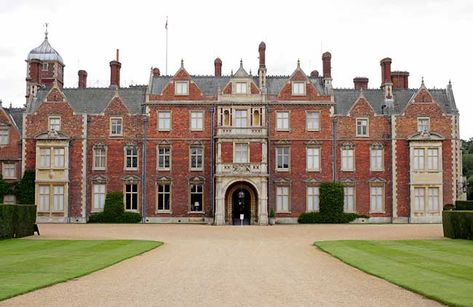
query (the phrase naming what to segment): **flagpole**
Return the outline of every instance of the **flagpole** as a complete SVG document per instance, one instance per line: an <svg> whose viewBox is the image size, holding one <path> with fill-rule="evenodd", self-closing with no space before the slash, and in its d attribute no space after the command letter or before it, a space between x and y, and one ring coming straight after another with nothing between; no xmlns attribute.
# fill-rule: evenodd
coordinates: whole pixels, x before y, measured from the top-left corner
<svg viewBox="0 0 473 307"><path fill-rule="evenodd" d="M165 26L166 34L166 66L165 73L167 76L168 72L168 16L166 16L166 22Z"/></svg>

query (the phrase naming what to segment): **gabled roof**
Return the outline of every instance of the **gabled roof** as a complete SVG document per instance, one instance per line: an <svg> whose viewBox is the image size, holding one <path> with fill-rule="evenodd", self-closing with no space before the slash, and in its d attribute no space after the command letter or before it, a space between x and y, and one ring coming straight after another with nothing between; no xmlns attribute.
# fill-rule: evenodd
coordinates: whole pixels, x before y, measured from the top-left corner
<svg viewBox="0 0 473 307"><path fill-rule="evenodd" d="M113 88L65 88L61 90L65 96L67 101L76 113L99 114L103 112L113 97L114 97L117 90ZM135 86L133 87L118 89L118 94L127 107L131 114L142 114L142 105L145 101L146 86ZM36 111L41 103L45 98L48 92L48 90L41 89L33 100L27 111L28 113L32 113Z"/></svg>

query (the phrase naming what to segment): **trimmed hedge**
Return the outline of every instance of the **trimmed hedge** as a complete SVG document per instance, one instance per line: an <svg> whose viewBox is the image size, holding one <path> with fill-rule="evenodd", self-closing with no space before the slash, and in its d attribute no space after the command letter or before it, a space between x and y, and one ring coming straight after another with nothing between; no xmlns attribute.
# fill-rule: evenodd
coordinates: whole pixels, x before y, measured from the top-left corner
<svg viewBox="0 0 473 307"><path fill-rule="evenodd" d="M35 204L35 170L25 170L24 174L22 178L14 188L16 197L18 203L27 204Z"/></svg>
<svg viewBox="0 0 473 307"><path fill-rule="evenodd" d="M466 239L473 240L473 211L446 211L448 210L442 212L443 228L444 236L449 238L456 239Z"/></svg>
<svg viewBox="0 0 473 307"><path fill-rule="evenodd" d="M106 196L103 212L97 213L92 214L89 218L88 223L137 223L141 221L141 214L134 212L125 212L124 208L123 197L123 192L109 192Z"/></svg>
<svg viewBox="0 0 473 307"><path fill-rule="evenodd" d="M456 202L455 200L455 209L453 210L473 210L473 201L469 200L470 201L466 200L468 201L457 200Z"/></svg>
<svg viewBox="0 0 473 307"><path fill-rule="evenodd" d="M0 239L14 238L14 237L18 238L33 235L34 233L34 226L36 219L36 205L0 205Z"/></svg>

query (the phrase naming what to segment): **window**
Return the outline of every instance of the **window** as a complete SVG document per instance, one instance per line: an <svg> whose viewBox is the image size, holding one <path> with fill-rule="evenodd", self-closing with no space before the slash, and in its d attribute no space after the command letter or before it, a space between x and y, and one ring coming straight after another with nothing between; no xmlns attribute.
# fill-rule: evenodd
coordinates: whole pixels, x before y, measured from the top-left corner
<svg viewBox="0 0 473 307"><path fill-rule="evenodd" d="M235 110L235 114L234 119L235 127L247 127L247 111L245 110Z"/></svg>
<svg viewBox="0 0 473 307"><path fill-rule="evenodd" d="M418 118L417 121L417 128L418 132L428 132L430 129L430 118L425 118L425 117L423 118Z"/></svg>
<svg viewBox="0 0 473 307"><path fill-rule="evenodd" d="M364 118L362 119L356 119L356 136L368 136L369 132L368 131L368 119Z"/></svg>
<svg viewBox="0 0 473 307"><path fill-rule="evenodd" d="M64 211L64 186L53 186L53 211Z"/></svg>
<svg viewBox="0 0 473 307"><path fill-rule="evenodd" d="M276 190L276 208L277 212L289 212L289 187L277 187Z"/></svg>
<svg viewBox="0 0 473 307"><path fill-rule="evenodd" d="M282 171L286 171L289 170L289 147L276 147L276 170Z"/></svg>
<svg viewBox="0 0 473 307"><path fill-rule="evenodd" d="M431 148L427 149L427 169L430 170L438 170L438 168L439 152L437 148Z"/></svg>
<svg viewBox="0 0 473 307"><path fill-rule="evenodd" d="M50 167L51 157L51 150L48 148L41 148L40 151L40 159L39 163L40 167L44 168L48 168Z"/></svg>
<svg viewBox="0 0 473 307"><path fill-rule="evenodd" d="M5 161L2 165L2 171L3 179L15 179L17 178L16 173L16 164L14 163L5 163Z"/></svg>
<svg viewBox="0 0 473 307"><path fill-rule="evenodd" d="M203 168L203 148L201 147L191 147L190 150L190 166L191 170L202 170Z"/></svg>
<svg viewBox="0 0 473 307"><path fill-rule="evenodd" d="M99 146L101 147L95 147L93 150L93 169L98 170L105 170L106 166L106 148L103 146Z"/></svg>
<svg viewBox="0 0 473 307"><path fill-rule="evenodd" d="M305 82L292 82L292 95L295 96L304 96L305 94Z"/></svg>
<svg viewBox="0 0 473 307"><path fill-rule="evenodd" d="M425 150L422 148L415 148L414 151L414 170L424 170L425 166L424 168L425 163L424 162Z"/></svg>
<svg viewBox="0 0 473 307"><path fill-rule="evenodd" d="M136 184L126 184L125 187L125 210L138 210L138 185Z"/></svg>
<svg viewBox="0 0 473 307"><path fill-rule="evenodd" d="M235 163L248 163L248 144L235 144Z"/></svg>
<svg viewBox="0 0 473 307"><path fill-rule="evenodd" d="M383 148L379 146L372 146L370 150L370 170L373 171L382 171L384 166L383 165Z"/></svg>
<svg viewBox="0 0 473 307"><path fill-rule="evenodd" d="M285 111L287 112L276 112L276 129L279 130L289 130L289 112Z"/></svg>
<svg viewBox="0 0 473 307"><path fill-rule="evenodd" d="M92 194L93 201L93 211L102 211L104 207L106 191L106 185L104 184L93 184L93 196Z"/></svg>
<svg viewBox="0 0 473 307"><path fill-rule="evenodd" d="M201 111L194 111L196 112L191 112L191 130L194 130L199 131L203 130L203 112Z"/></svg>
<svg viewBox="0 0 473 307"><path fill-rule="evenodd" d="M189 82L187 81L176 81L175 84L175 94L176 96L181 95L181 96L188 95L189 93Z"/></svg>
<svg viewBox="0 0 473 307"><path fill-rule="evenodd" d="M318 112L307 112L306 115L306 129L309 131L316 131L320 129L320 113Z"/></svg>
<svg viewBox="0 0 473 307"><path fill-rule="evenodd" d="M192 212L199 212L203 211L203 185L201 184L191 184L190 187L190 194L191 192L190 201L190 208Z"/></svg>
<svg viewBox="0 0 473 307"><path fill-rule="evenodd" d="M341 170L344 171L353 171L354 169L354 149L352 148L342 148L342 152L341 153L342 157L341 161L342 163Z"/></svg>
<svg viewBox="0 0 473 307"><path fill-rule="evenodd" d="M423 188L414 188L414 207L415 211L424 211L425 205L425 189Z"/></svg>
<svg viewBox="0 0 473 307"><path fill-rule="evenodd" d="M54 151L54 167L59 168L63 168L65 164L65 152L64 148L55 148Z"/></svg>
<svg viewBox="0 0 473 307"><path fill-rule="evenodd" d="M414 187L414 210L417 212L426 212L424 211L433 212L439 212L440 208L440 189L437 187Z"/></svg>
<svg viewBox="0 0 473 307"><path fill-rule="evenodd" d="M383 201L384 187L382 186L371 186L370 189L370 212L384 212L384 205Z"/></svg>
<svg viewBox="0 0 473 307"><path fill-rule="evenodd" d="M236 92L236 94L247 94L247 83L243 82L237 82L235 86Z"/></svg>
<svg viewBox="0 0 473 307"><path fill-rule="evenodd" d="M223 125L226 126L230 126L230 112L227 110L225 110L224 113L224 118Z"/></svg>
<svg viewBox="0 0 473 307"><path fill-rule="evenodd" d="M9 144L9 132L8 128L0 128L0 145L5 145Z"/></svg>
<svg viewBox="0 0 473 307"><path fill-rule="evenodd" d="M439 188L428 188L428 211L433 211L438 212L439 210Z"/></svg>
<svg viewBox="0 0 473 307"><path fill-rule="evenodd" d="M48 69L48 65L49 67L48 63L42 63L42 69L43 71L47 71Z"/></svg>
<svg viewBox="0 0 473 307"><path fill-rule="evenodd" d="M158 112L158 130L161 131L170 131L171 129L171 112L169 111L162 111Z"/></svg>
<svg viewBox="0 0 473 307"><path fill-rule="evenodd" d="M253 115L253 126L257 126L255 127L261 126L261 119L260 112L258 110L254 110Z"/></svg>
<svg viewBox="0 0 473 307"><path fill-rule="evenodd" d="M307 187L306 199L307 203L307 210L308 212L315 211L319 211L319 187Z"/></svg>
<svg viewBox="0 0 473 307"><path fill-rule="evenodd" d="M158 184L158 206L157 204L158 211L170 211L170 195L171 197L170 188L170 184L168 183L161 183L163 184Z"/></svg>
<svg viewBox="0 0 473 307"><path fill-rule="evenodd" d="M50 210L50 193L49 186L40 185L39 188L39 211L44 212L49 212Z"/></svg>
<svg viewBox="0 0 473 307"><path fill-rule="evenodd" d="M56 116L54 117L49 117L49 130L60 131L61 122L61 118Z"/></svg>
<svg viewBox="0 0 473 307"><path fill-rule="evenodd" d="M306 151L306 169L309 171L319 171L320 169L320 148L316 147L308 147Z"/></svg>
<svg viewBox="0 0 473 307"><path fill-rule="evenodd" d="M123 134L122 127L122 118L111 118L110 121L110 135L113 136L119 136Z"/></svg>
<svg viewBox="0 0 473 307"><path fill-rule="evenodd" d="M350 186L346 186L345 188L344 186L344 212L355 212L355 202L354 187Z"/></svg>
<svg viewBox="0 0 473 307"><path fill-rule="evenodd" d="M135 146L126 146L125 149L125 168L128 169L137 169L138 167L138 148Z"/></svg>
<svg viewBox="0 0 473 307"><path fill-rule="evenodd" d="M168 146L159 146L158 149L158 169L165 170L169 170L171 165L171 148Z"/></svg>

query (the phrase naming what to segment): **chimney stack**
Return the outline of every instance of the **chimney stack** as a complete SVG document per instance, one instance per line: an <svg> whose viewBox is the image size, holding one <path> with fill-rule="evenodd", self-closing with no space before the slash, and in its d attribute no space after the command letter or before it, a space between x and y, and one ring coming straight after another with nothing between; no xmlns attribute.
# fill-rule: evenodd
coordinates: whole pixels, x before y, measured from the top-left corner
<svg viewBox="0 0 473 307"><path fill-rule="evenodd" d="M392 83L391 78L391 65L392 61L391 58L383 58L380 63L381 67L382 79L382 85L380 86L384 86L387 83Z"/></svg>
<svg viewBox="0 0 473 307"><path fill-rule="evenodd" d="M391 76L394 90L395 89L408 89L408 82L409 72L405 71L393 71L391 74Z"/></svg>
<svg viewBox="0 0 473 307"><path fill-rule="evenodd" d="M33 59L30 61L29 74L29 78L32 83L40 83L40 78L41 68L42 62L38 59Z"/></svg>
<svg viewBox="0 0 473 307"><path fill-rule="evenodd" d="M119 49L117 49L116 52L116 60L110 62L111 74L110 83L110 87L116 86L114 87L120 87L120 72L121 64L119 61Z"/></svg>
<svg viewBox="0 0 473 307"><path fill-rule="evenodd" d="M331 79L331 56L330 52L326 52L322 54L323 68L323 77L327 79Z"/></svg>
<svg viewBox="0 0 473 307"><path fill-rule="evenodd" d="M216 58L214 61L214 65L215 75L217 77L221 77L222 73L221 72L222 66L222 62L220 58Z"/></svg>
<svg viewBox="0 0 473 307"><path fill-rule="evenodd" d="M158 77L160 76L160 72L159 68L156 67L152 69L153 78L154 77Z"/></svg>
<svg viewBox="0 0 473 307"><path fill-rule="evenodd" d="M266 68L265 63L265 54L266 46L264 42L262 41L259 45L258 52L259 50L259 67L262 68Z"/></svg>
<svg viewBox="0 0 473 307"><path fill-rule="evenodd" d="M86 71L84 70L79 70L78 73L79 78L78 81L78 88L86 88L87 86L87 75L88 75Z"/></svg>
<svg viewBox="0 0 473 307"><path fill-rule="evenodd" d="M362 89L365 90L369 87L368 86L369 79L365 77L355 77L353 80L355 89L358 90Z"/></svg>

